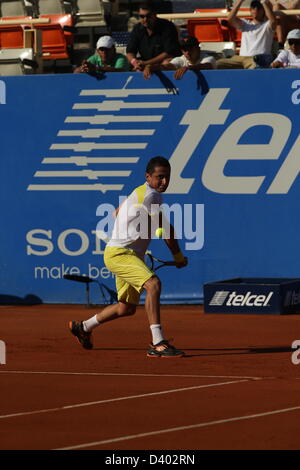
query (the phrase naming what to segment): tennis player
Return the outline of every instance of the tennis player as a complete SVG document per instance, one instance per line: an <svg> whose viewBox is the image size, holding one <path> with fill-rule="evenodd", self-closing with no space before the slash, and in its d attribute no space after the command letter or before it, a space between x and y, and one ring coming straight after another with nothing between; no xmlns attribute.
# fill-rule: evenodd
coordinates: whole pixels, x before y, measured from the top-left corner
<svg viewBox="0 0 300 470"><path fill-rule="evenodd" d="M161 327L160 314L160 302L161 284L160 280L154 272L148 268L144 261L144 256L151 239L151 234L153 230L154 221L160 220L159 224L163 224L160 209L162 202L162 193L166 191L169 183L171 170L169 162L164 158L159 156L153 158L148 162L145 175L146 183L136 188L116 211L116 218L111 238L104 251L104 262L107 267L116 277L116 285L118 296L118 303L106 307L99 313L84 321L71 321L69 325L70 331L78 340L85 349L93 349L92 331L100 325L118 318L134 314L139 303L141 293L145 288L146 294L145 307L152 336L152 341L147 353L147 357L183 357L184 353L173 346L165 338ZM178 269L187 266L187 261L180 249L173 227L169 225L169 232L164 240L172 254ZM146 222L141 225L141 220Z"/></svg>

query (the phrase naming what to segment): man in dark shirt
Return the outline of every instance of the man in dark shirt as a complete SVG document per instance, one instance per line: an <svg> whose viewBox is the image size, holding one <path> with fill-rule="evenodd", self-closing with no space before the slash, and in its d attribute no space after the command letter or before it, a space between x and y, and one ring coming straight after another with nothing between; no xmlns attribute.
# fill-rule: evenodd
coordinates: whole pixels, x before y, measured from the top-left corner
<svg viewBox="0 0 300 470"><path fill-rule="evenodd" d="M159 64L168 59L181 55L181 52L178 39L178 33L173 23L167 20L158 18L152 6L146 3L140 5L139 10L140 23L135 26L131 34L126 50L128 60L135 71L142 71L146 65Z"/></svg>

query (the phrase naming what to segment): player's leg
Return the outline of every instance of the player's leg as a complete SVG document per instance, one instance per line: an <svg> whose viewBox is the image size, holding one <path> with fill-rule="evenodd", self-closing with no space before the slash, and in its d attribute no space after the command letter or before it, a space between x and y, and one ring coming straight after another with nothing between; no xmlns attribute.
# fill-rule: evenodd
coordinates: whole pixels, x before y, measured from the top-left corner
<svg viewBox="0 0 300 470"><path fill-rule="evenodd" d="M184 356L184 353L173 346L166 340L163 334L160 318L160 304L161 284L160 280L157 276L153 275L150 279L145 282L143 287L146 291L146 295L145 308L147 315L152 336L152 342L147 354L148 357L180 357Z"/></svg>
<svg viewBox="0 0 300 470"><path fill-rule="evenodd" d="M120 301L116 304L114 304L106 307L100 312L96 315L96 317L98 324L102 324L116 319L121 317L133 315L135 313L136 309L136 305L131 304Z"/></svg>
<svg viewBox="0 0 300 470"><path fill-rule="evenodd" d="M84 321L72 321L68 324L71 332L85 349L92 349L93 345L92 332L96 328L101 324L114 320L121 317L132 315L136 312L136 305L126 303L122 302L118 302L117 304L110 305L106 307L100 312L88 319Z"/></svg>
<svg viewBox="0 0 300 470"><path fill-rule="evenodd" d="M150 325L153 324L160 324L160 304L161 284L160 280L157 276L153 276L143 284L146 291L146 295L145 308Z"/></svg>
<svg viewBox="0 0 300 470"><path fill-rule="evenodd" d="M148 356L155 357L181 357L183 353L172 346L166 341L163 335L160 322L160 302L161 284L159 278L147 266L141 258L132 250L120 249L112 247L107 247L105 251L105 263L108 268L117 275L116 282L119 302L131 305L138 305L140 293L145 289L146 295L145 307L152 337L152 342L150 350L148 352Z"/></svg>
<svg viewBox="0 0 300 470"><path fill-rule="evenodd" d="M134 314L136 310L136 306L139 302L140 292L143 288L141 287L145 280L152 276L152 272L147 267L138 257L132 255L132 250L128 250L120 248L106 248L104 256L105 265L110 271L116 275L116 287L118 295L118 303L107 306L100 312L84 321L69 321L69 327L71 332L85 349L93 349L93 344L92 333L95 328L102 324L116 319L122 317ZM132 286L126 279L128 276L129 281L136 286Z"/></svg>

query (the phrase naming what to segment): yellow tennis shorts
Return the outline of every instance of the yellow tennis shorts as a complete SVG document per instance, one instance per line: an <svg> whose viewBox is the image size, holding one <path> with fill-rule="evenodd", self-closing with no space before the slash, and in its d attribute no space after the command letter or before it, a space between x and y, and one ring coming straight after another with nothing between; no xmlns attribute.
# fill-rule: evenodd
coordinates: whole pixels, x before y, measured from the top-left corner
<svg viewBox="0 0 300 470"><path fill-rule="evenodd" d="M127 303L135 305L139 304L140 295L143 289L143 284L154 275L153 271L149 269L142 259L138 257L134 250L123 248L106 246L104 253L104 261L107 268L116 275L116 287L118 295L118 300Z"/></svg>

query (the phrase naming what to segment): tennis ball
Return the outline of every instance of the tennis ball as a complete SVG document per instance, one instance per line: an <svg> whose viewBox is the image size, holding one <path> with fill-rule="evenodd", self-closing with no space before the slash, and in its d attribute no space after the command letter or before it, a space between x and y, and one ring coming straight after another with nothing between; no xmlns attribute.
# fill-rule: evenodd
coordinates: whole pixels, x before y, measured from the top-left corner
<svg viewBox="0 0 300 470"><path fill-rule="evenodd" d="M165 230L163 229L165 228L157 228L155 232L156 237L158 238L162 238Z"/></svg>

